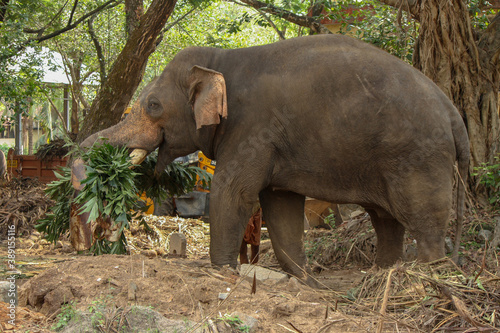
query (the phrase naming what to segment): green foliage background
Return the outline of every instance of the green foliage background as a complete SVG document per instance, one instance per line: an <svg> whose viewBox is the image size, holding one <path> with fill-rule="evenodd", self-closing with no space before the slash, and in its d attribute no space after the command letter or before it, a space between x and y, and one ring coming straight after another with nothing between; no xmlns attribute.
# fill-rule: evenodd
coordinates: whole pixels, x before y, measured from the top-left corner
<svg viewBox="0 0 500 333"><path fill-rule="evenodd" d="M495 157L495 163L490 163L492 164L485 163L478 167L474 171L473 176L478 176L479 180L479 183L483 185L488 193L489 201L495 211L500 210L500 155Z"/></svg>
<svg viewBox="0 0 500 333"><path fill-rule="evenodd" d="M0 26L0 93L3 103L16 112L31 113L29 105L44 99L46 94L53 94L41 81L43 74L39 65L51 57L41 51L41 45L61 54L72 64L78 59L84 63L82 76L87 78L94 72L93 80L88 81L84 88L85 97L91 102L99 88L99 61L86 22L71 30L39 44L33 40L37 33L48 34L64 27L69 20L73 3L63 0L9 0L7 6L7 14ZM144 84L157 76L178 51L190 45L226 48L236 48L271 43L278 40L278 35L271 26L270 21L289 38L310 33L308 29L293 24L276 15L264 14L236 1L180 0L164 30L162 40L157 49L150 57L144 78ZM350 0L332 1L268 0L264 2L299 15L308 15L310 6L322 4L325 14L343 25L342 33L348 33L376 45L410 63L419 25L405 13L375 0L357 1ZM112 8L101 12L94 17L93 26L102 48L107 72L126 43L124 1ZM484 1L475 0L467 2L474 28L485 29L488 25L488 18L493 12L484 10ZM103 4L107 0L79 0L73 15L73 21ZM346 16L346 10L353 6L360 8L351 15ZM6 115L5 107L0 106L0 110ZM25 52L29 47L30 52L27 57ZM145 1L146 7L152 1Z"/></svg>

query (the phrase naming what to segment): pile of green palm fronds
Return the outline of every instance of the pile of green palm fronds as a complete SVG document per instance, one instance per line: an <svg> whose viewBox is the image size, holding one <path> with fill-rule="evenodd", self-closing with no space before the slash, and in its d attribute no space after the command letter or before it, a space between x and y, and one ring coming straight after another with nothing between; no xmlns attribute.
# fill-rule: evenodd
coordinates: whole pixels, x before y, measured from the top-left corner
<svg viewBox="0 0 500 333"><path fill-rule="evenodd" d="M134 182L134 178L137 174L132 170L127 148L117 148L105 143L81 152L81 158L85 161L87 178L81 182L86 186L76 195L71 180L71 168L62 168L60 173L55 173L58 180L48 184L46 194L56 202L44 219L40 220L37 226L37 230L46 234L45 238L50 241L55 242L70 228L70 209L73 202L81 207L77 214L89 213L88 222L95 221L99 218L108 218L116 223L120 223L120 238L118 242L108 242L102 237L95 237L91 250L94 254L113 253L126 253L126 240L123 235L123 229L128 227L128 223L131 218L131 210L138 206L137 188Z"/></svg>
<svg viewBox="0 0 500 333"><path fill-rule="evenodd" d="M149 156L144 164L134 169L130 161L129 153L127 148L117 148L105 142L82 151L74 145L72 152L81 157L86 167L87 178L81 182L84 186L74 198L75 191L71 182L71 170L67 168L62 169L62 173L57 174L58 180L48 185L47 195L57 203L46 217L36 226L37 230L46 234L46 239L54 242L69 229L70 219L70 207L73 202L81 207L77 214L89 213L88 221L109 220L118 224L120 237L117 242L109 242L104 236L94 235L94 243L91 249L94 254L113 253L127 253L127 243L123 230L129 227L133 212L140 210L141 202L138 195L144 192L151 199L163 198L167 194L182 194L192 190L196 183L197 176L209 182L209 174L200 169L182 164L174 163L168 166L164 173L157 178L154 177L154 167L156 160L156 155Z"/></svg>
<svg viewBox="0 0 500 333"><path fill-rule="evenodd" d="M500 277L482 268L468 275L459 268L448 258L428 264L407 263L367 276L355 294L356 302L348 308L351 314L369 313L377 313L379 317L377 332L396 331L404 327L414 332L445 332L449 331L472 332L498 332L500 328Z"/></svg>
<svg viewBox="0 0 500 333"><path fill-rule="evenodd" d="M50 242L56 243L59 238L60 237L69 230L70 207L74 192L74 189L71 182L71 169L66 167L60 167L59 172L55 171L54 173L57 178L57 180L48 184L45 190L45 195L54 201L54 205L50 207L46 213L44 218L39 220L37 225L34 227L40 232L45 233L45 238Z"/></svg>

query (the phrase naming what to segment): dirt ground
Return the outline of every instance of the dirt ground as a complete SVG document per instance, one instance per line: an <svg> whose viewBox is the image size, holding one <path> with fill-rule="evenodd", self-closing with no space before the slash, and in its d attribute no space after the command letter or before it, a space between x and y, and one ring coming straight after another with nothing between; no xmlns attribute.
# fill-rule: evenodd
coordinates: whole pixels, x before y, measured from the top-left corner
<svg viewBox="0 0 500 333"><path fill-rule="evenodd" d="M253 277L241 278L237 270L212 268L206 254L191 255L187 258L171 258L153 257L140 254L130 255L105 255L97 257L62 252L69 251L66 241L57 249L41 240L41 249L34 250L38 255L30 255L34 248L20 249L16 259L18 268L21 272L17 281L19 305L28 309L32 315L24 318L16 327L16 331L47 332L57 323L61 314L61 305L70 303L84 312L94 305L109 309L124 309L139 305L150 307L168 319L189 320L208 332L209 322L219 321L236 313L249 316L258 320L252 332L358 332L367 330L373 324L368 317L360 323L359 319L334 310L340 306L349 306L342 297L360 282L365 274L360 268L336 271L326 270L314 276L331 290L315 290L287 278L276 280L256 281L255 293L252 293ZM269 253L263 255L262 265L274 270L275 262ZM19 241L30 246L36 236ZM6 259L6 249L2 246L0 257ZM263 248L270 248L268 240L263 243Z"/></svg>
<svg viewBox="0 0 500 333"><path fill-rule="evenodd" d="M0 224L16 215L23 224L23 228L16 237L15 263L18 306L14 325L10 324L8 303L0 303L0 332L251 332L449 332L500 332L500 285L498 253L488 252L472 229L478 225L477 216L469 218L466 228L466 247L473 244L471 249L464 248L461 268L448 261L422 267L411 263L380 271L370 271L376 241L365 214L356 213L339 228L311 230L306 233L305 242L314 277L325 287L321 290L312 289L299 283L296 279L281 276L257 281L244 270L218 269L211 267L208 255L208 225L197 220L155 218L147 221L153 231L144 232L136 221L127 232L130 255L110 255L96 256L75 253L65 238L52 245L29 226L30 220L21 217L21 209L8 213L0 207ZM187 236L187 258L168 256L168 235L179 230ZM259 266L271 271L281 272L264 229ZM0 281L7 281L12 274L8 264L8 241L2 231L0 250ZM407 254L411 256L412 240L407 240ZM30 202L30 206L39 214L40 208ZM143 317L132 316L138 312L143 313ZM490 217L481 217L482 222Z"/></svg>

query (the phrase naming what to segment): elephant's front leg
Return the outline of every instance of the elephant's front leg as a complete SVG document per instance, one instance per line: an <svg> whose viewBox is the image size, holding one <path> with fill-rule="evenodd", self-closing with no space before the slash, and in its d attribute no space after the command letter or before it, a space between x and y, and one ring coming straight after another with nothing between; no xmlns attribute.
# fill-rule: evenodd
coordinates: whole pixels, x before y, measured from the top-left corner
<svg viewBox="0 0 500 333"><path fill-rule="evenodd" d="M266 188L260 192L260 201L263 212L263 219L267 225L275 254L283 270L309 284L313 284L309 274L310 270L307 264L303 243L304 229L304 211L305 197L294 192L282 191L274 191L270 188Z"/></svg>
<svg viewBox="0 0 500 333"><path fill-rule="evenodd" d="M255 183L251 184L248 181L248 177L240 177L233 175L230 179L224 177L224 174L219 172L214 175L210 196L210 255L212 264L219 266L228 265L236 268L238 255L240 250L245 230L249 220L252 215L252 208L258 200L258 194L259 190Z"/></svg>

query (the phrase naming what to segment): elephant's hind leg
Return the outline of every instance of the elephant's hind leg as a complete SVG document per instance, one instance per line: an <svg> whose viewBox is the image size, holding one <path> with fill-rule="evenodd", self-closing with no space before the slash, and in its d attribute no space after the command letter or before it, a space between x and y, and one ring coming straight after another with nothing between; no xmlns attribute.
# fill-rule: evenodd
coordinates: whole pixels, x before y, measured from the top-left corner
<svg viewBox="0 0 500 333"><path fill-rule="evenodd" d="M260 201L263 212L263 219L266 223L270 236L275 254L283 270L299 278L304 281L308 281L307 270L307 263L303 245L304 225L304 209L305 197L294 192L282 191L273 191L268 187L260 192Z"/></svg>
<svg viewBox="0 0 500 333"><path fill-rule="evenodd" d="M405 179L403 183L406 187L401 187L399 192L394 192L391 197L400 199L393 201L398 209L394 209L399 215L397 218L417 241L418 260L422 262L427 262L439 259L445 256L444 242L448 220L452 204L453 173L437 169L431 174L414 172Z"/></svg>
<svg viewBox="0 0 500 333"><path fill-rule="evenodd" d="M418 254L417 259L421 262L428 262L440 259L445 256L445 250L444 241L446 233L446 227L449 216L449 210L445 209L441 211L429 209L423 210L409 214L405 224L411 236L415 237L417 244L417 250ZM432 208L432 203L429 203L427 207ZM403 217L401 221L405 221Z"/></svg>
<svg viewBox="0 0 500 333"><path fill-rule="evenodd" d="M445 244L444 240L446 235L446 228L449 215L449 210L447 209L440 212L438 210L428 214L421 214L414 219L418 222L414 224L417 227L410 228L410 234L414 236L417 242L418 260L422 262L428 262L440 259L445 257Z"/></svg>
<svg viewBox="0 0 500 333"><path fill-rule="evenodd" d="M375 262L378 266L383 268L391 266L403 258L403 246L405 229L403 225L387 213L381 211L370 209L366 209L370 216L372 224L375 230L377 237L376 259Z"/></svg>

